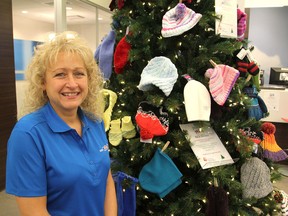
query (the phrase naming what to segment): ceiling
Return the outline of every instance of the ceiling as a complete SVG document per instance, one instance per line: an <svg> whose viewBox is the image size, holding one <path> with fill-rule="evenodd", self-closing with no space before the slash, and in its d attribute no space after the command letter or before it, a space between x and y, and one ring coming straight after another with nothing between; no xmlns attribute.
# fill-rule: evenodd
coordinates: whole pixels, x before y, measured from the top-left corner
<svg viewBox="0 0 288 216"><path fill-rule="evenodd" d="M12 0L13 15L15 15L49 23L55 23L54 13L55 15L54 6L54 0ZM89 1L85 0L67 0L66 5L66 11L67 21L66 19L68 25L81 24L96 23L96 7L97 5ZM99 5L98 14L98 18L100 25L101 23L110 24L111 22L111 17L112 13L109 10L109 8L105 8Z"/></svg>

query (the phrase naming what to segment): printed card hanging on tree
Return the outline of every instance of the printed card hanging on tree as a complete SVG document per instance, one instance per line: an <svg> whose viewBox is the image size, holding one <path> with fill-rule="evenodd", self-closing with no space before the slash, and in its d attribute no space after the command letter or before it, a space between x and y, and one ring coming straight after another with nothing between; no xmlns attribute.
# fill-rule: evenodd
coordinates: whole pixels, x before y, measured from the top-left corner
<svg viewBox="0 0 288 216"><path fill-rule="evenodd" d="M216 34L220 34L221 37L226 38L237 38L237 0L215 0L215 10L216 14L221 19L216 19L215 22Z"/></svg>
<svg viewBox="0 0 288 216"><path fill-rule="evenodd" d="M180 124L181 131L187 131L187 137L190 141L190 145L192 150L196 156L202 168L205 169L223 165L230 164L234 163L234 162L226 148L224 146L214 130L210 127L203 128L199 123L190 123L186 124Z"/></svg>

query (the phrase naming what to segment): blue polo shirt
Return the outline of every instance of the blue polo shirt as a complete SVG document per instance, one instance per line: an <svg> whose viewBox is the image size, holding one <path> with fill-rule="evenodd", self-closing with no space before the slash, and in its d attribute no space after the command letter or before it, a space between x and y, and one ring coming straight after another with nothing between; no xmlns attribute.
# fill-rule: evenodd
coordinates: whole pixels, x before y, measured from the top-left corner
<svg viewBox="0 0 288 216"><path fill-rule="evenodd" d="M107 177L110 167L110 162L108 144L103 122L96 122L91 120L84 115L80 108L78 112L82 122L82 138L77 134L76 130L72 129L58 116L49 103L37 111L30 114L20 119L15 126L11 134L8 142L8 146L6 182L6 192L18 196L28 197L47 196L47 208L49 213L53 216L103 216Z"/></svg>

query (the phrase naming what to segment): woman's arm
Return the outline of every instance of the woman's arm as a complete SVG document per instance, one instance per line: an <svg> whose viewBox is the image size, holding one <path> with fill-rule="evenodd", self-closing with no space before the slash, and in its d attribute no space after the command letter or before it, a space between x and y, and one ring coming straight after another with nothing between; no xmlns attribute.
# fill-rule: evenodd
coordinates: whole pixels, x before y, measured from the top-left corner
<svg viewBox="0 0 288 216"><path fill-rule="evenodd" d="M50 215L47 210L46 206L47 202L47 197L45 196L41 197L16 197L16 199L20 212L20 216L48 216Z"/></svg>
<svg viewBox="0 0 288 216"><path fill-rule="evenodd" d="M117 216L117 201L115 188L114 181L112 177L111 170L110 170L108 174L106 190L105 204L104 205L105 216Z"/></svg>

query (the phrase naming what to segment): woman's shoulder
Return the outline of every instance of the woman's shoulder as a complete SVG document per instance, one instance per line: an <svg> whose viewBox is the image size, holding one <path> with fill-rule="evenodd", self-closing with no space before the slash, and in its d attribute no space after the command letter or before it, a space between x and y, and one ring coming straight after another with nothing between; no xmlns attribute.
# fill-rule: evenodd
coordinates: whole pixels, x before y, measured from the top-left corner
<svg viewBox="0 0 288 216"><path fill-rule="evenodd" d="M43 123L45 121L45 117L41 111L41 109L38 110L26 115L19 119L17 123L16 122L16 127L18 127L25 128L29 130L39 124Z"/></svg>

